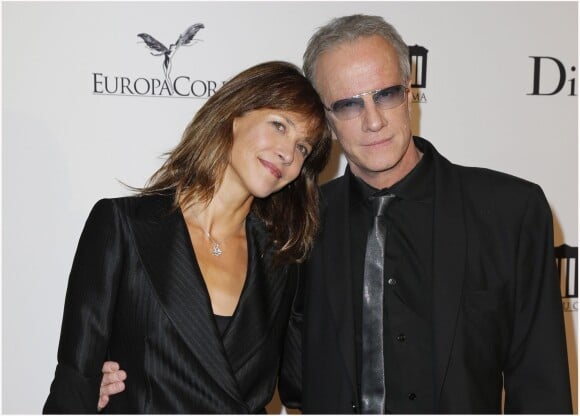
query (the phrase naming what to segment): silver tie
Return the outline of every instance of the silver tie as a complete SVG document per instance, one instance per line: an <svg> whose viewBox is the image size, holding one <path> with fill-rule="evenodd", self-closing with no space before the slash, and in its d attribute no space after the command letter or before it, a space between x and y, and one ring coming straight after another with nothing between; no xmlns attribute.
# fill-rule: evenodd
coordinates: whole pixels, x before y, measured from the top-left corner
<svg viewBox="0 0 580 416"><path fill-rule="evenodd" d="M383 317L384 289L384 259L386 238L387 234L386 223L384 216L386 209L395 196L390 194L373 197L372 201L375 215L373 224L368 234L366 247L363 288L362 317L362 329L361 412L367 414L381 414L385 412L386 393L385 384L385 374L383 344Z"/></svg>

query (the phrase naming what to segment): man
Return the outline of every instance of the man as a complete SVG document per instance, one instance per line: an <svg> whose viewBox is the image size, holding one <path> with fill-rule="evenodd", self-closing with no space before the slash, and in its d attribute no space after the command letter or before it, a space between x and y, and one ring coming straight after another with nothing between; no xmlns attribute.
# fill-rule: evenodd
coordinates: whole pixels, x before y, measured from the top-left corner
<svg viewBox="0 0 580 416"><path fill-rule="evenodd" d="M531 413L572 413L562 309L554 258L551 210L538 185L501 173L451 164L426 140L411 135L410 71L407 47L395 29L380 17L356 15L336 18L313 35L304 54L304 70L325 102L329 124L348 161L346 174L324 185L321 205L322 229L309 260L296 269L300 284L290 321L279 387L285 405L300 408L305 413ZM385 214L384 259L380 258L381 282L380 301L371 302L376 291L367 284L367 237L375 222L370 200L387 193L391 199ZM370 318L378 318L379 328L373 327ZM505 404L502 410L502 386L505 390Z"/></svg>
<svg viewBox="0 0 580 416"><path fill-rule="evenodd" d="M383 405L377 411L391 413L502 413L502 387L505 387L505 413L568 413L572 411L561 300L553 252L552 217L546 200L539 186L495 171L455 166L440 155L430 143L411 134L410 72L407 47L395 29L380 17L355 15L335 19L312 35L304 56L304 71L315 86L327 108L328 121L348 160L346 174L323 186L322 230L309 260L299 268L302 290L295 300L279 391L287 406L301 407L303 413L344 413L371 412L365 405L363 366L371 357L364 352L365 328L363 310L366 238L373 217L368 197L385 191L395 196L386 211L387 231L384 266L383 339L384 377Z"/></svg>

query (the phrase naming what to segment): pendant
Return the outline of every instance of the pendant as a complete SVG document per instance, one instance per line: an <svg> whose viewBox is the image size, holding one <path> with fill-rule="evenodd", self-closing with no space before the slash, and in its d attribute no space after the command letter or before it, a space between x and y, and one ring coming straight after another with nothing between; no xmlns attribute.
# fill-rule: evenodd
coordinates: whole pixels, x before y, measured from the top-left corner
<svg viewBox="0 0 580 416"><path fill-rule="evenodd" d="M220 249L219 243L215 242L213 243L213 247L211 251L213 255L217 257L220 256L221 256L222 252L221 247Z"/></svg>

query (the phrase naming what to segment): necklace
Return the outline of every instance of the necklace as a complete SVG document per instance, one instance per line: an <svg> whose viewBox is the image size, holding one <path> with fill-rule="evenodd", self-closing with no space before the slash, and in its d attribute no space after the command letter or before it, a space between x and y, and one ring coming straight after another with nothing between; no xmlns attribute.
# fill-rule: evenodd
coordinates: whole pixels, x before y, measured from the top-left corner
<svg viewBox="0 0 580 416"><path fill-rule="evenodd" d="M221 256L223 252L222 248L221 250L220 242L219 242L215 240L211 237L210 233L203 229L202 229L204 232L206 236L211 242L213 245L211 251L212 254L217 257Z"/></svg>
<svg viewBox="0 0 580 416"><path fill-rule="evenodd" d="M212 243L211 254L217 257L221 256L223 252L221 245L231 238L231 237L235 235L235 232L220 242L216 240L211 236L210 232L205 229L202 225L196 214L194 214L195 219L198 225L201 229L210 242Z"/></svg>

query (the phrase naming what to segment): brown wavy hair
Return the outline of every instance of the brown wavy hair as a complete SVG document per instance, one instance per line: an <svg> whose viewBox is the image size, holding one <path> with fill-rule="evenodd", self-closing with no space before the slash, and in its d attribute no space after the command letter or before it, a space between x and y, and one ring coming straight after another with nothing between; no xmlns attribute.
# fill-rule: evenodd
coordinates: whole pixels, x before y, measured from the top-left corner
<svg viewBox="0 0 580 416"><path fill-rule="evenodd" d="M319 226L317 177L328 161L331 143L323 106L317 93L298 67L290 63L279 61L273 61L256 65L242 72L227 82L201 107L185 130L180 142L174 150L166 154L167 158L161 168L154 173L144 188L138 190L143 194L155 194L172 190L175 194L174 206L179 208L179 201L187 205L196 201L208 204L222 181L229 159L233 142L233 120L251 111L266 108L293 112L304 117L307 124L313 147L305 161L298 178L281 190L265 198L254 198L251 210L265 225L270 234L271 242L274 248L274 263L279 265L303 261L310 250Z"/></svg>

